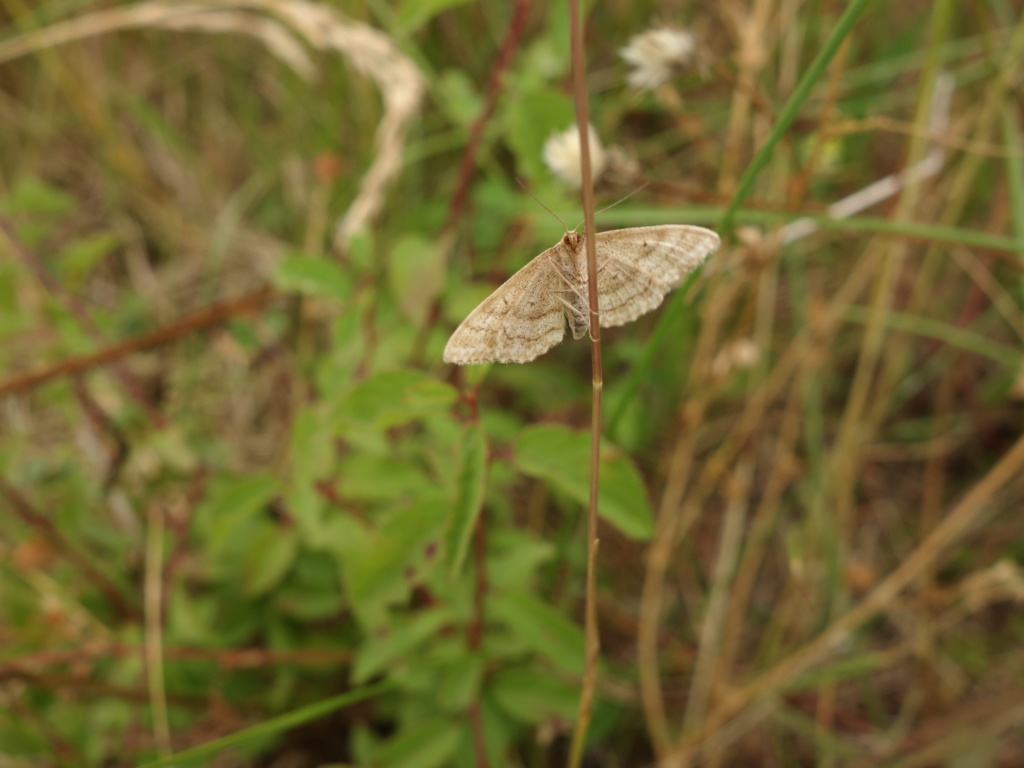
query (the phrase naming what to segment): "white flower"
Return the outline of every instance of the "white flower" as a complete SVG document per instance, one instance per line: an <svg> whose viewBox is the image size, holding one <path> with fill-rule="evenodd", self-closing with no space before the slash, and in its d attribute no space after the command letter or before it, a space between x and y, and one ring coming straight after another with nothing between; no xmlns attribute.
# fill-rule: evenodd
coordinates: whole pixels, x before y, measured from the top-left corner
<svg viewBox="0 0 1024 768"><path fill-rule="evenodd" d="M554 174L570 187L579 189L582 185L579 133L577 126L574 125L564 131L554 133L546 141L543 148L543 159ZM592 125L588 129L592 179L596 181L604 171L607 161L606 152Z"/></svg>
<svg viewBox="0 0 1024 768"><path fill-rule="evenodd" d="M620 50L620 56L633 67L628 77L629 86L641 90L653 90L670 79L675 68L689 64L694 57L696 46L694 36L686 30L663 28L648 30L632 37L628 45Z"/></svg>

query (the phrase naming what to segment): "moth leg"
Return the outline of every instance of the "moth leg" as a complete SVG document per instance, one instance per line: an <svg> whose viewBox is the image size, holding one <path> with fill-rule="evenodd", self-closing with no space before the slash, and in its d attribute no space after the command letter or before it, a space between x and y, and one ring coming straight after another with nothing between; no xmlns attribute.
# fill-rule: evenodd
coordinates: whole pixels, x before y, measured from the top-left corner
<svg viewBox="0 0 1024 768"><path fill-rule="evenodd" d="M588 299L581 291L579 287L572 283L571 281L555 263L556 272L566 285L569 291L575 294L580 299L586 303Z"/></svg>
<svg viewBox="0 0 1024 768"><path fill-rule="evenodd" d="M582 319L586 321L586 313L583 312L569 302L557 295L555 295L555 299L561 303L576 315Z"/></svg>

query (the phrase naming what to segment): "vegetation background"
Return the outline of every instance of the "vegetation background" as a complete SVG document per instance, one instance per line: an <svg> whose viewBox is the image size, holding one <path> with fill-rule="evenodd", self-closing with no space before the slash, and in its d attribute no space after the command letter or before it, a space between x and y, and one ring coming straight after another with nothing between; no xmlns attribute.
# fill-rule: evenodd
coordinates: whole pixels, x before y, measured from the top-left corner
<svg viewBox="0 0 1024 768"><path fill-rule="evenodd" d="M566 8L561 4L451 0L118 2L0 0L0 766L130 766L198 747L173 765L562 766L579 690L590 377L587 344L564 343L530 365L453 370L439 359L449 332L497 283L561 236L561 225L523 194L516 178L571 224L580 217L576 193L543 162L544 142L573 124ZM599 1L586 6L592 121L609 159L598 189L604 202L641 190L598 218L601 228L666 223L718 225L725 244L692 283L638 323L604 333L606 412L599 581L602 669L586 761L591 766L1018 766L1024 764L1024 368L1024 112L1024 18L1017 0L728 0L712 3ZM633 89L619 49L650 26L691 29L695 56L654 89ZM733 218L724 216L740 179L817 55L831 57ZM908 167L867 210L829 207ZM839 19L859 4L864 11L847 33Z"/></svg>

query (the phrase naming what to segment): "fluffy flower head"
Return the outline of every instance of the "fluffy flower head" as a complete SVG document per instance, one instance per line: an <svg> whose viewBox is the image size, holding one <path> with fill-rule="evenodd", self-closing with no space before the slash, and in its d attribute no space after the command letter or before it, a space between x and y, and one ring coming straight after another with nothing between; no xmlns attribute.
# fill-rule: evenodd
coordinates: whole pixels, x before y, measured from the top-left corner
<svg viewBox="0 0 1024 768"><path fill-rule="evenodd" d="M580 188L582 184L579 135L578 128L574 125L564 131L552 134L545 143L543 149L543 159L553 173L567 185L573 188ZM588 129L592 177L595 181L602 175L607 163L607 155L592 125Z"/></svg>
<svg viewBox="0 0 1024 768"><path fill-rule="evenodd" d="M666 28L648 30L632 37L628 45L620 50L620 56L632 66L628 79L629 85L633 88L641 90L653 90L670 79L675 69L689 64L693 60L696 46L694 36L686 30Z"/></svg>

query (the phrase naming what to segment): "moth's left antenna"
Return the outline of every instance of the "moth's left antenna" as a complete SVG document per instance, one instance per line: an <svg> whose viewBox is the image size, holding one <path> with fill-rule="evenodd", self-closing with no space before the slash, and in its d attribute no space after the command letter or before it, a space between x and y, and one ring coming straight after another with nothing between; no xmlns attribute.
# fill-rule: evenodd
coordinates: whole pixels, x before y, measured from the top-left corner
<svg viewBox="0 0 1024 768"><path fill-rule="evenodd" d="M560 222L567 233L570 232L565 222L546 205L534 195L529 190L525 184L520 178L516 177L517 182L523 190L525 192L539 205L549 213L557 220Z"/></svg>

